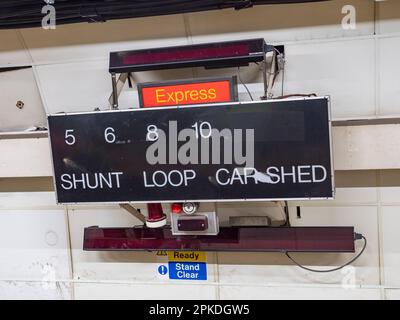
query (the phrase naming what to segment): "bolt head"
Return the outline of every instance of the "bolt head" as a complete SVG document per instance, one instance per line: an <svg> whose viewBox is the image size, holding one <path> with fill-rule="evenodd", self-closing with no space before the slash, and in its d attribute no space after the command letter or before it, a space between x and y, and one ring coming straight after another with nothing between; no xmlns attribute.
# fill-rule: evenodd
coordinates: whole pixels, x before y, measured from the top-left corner
<svg viewBox="0 0 400 320"><path fill-rule="evenodd" d="M24 102L22 100L18 100L20 101L17 101L16 106L17 108L22 109L24 106Z"/></svg>

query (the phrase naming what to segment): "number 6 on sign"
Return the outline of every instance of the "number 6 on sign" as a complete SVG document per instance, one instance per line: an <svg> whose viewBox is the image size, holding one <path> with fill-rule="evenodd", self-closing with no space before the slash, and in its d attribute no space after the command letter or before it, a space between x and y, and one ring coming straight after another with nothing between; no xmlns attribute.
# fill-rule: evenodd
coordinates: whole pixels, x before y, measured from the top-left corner
<svg viewBox="0 0 400 320"><path fill-rule="evenodd" d="M115 130L111 127L107 127L104 132L104 136L107 143L111 143L110 144L115 142L116 138L115 134Z"/></svg>

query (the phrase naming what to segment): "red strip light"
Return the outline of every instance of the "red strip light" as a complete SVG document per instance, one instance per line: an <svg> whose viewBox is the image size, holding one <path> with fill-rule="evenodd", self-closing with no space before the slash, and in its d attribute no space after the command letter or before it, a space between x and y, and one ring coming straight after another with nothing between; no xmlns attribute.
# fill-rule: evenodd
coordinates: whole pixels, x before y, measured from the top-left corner
<svg viewBox="0 0 400 320"><path fill-rule="evenodd" d="M268 49L264 39L258 39L241 40L233 41L179 46L145 49L117 52L111 52L109 70L112 73L132 72L189 67L231 67L245 65L251 62L256 62L263 61L265 54Z"/></svg>
<svg viewBox="0 0 400 320"><path fill-rule="evenodd" d="M131 64L135 65L140 64L153 63L181 61L186 61L194 59L202 59L219 58L243 56L248 55L250 51L249 44L239 44L235 45L222 46L211 48L183 48L177 51L166 48L162 51L148 50L148 52L137 53L135 54L130 54L123 56L123 64Z"/></svg>
<svg viewBox="0 0 400 320"><path fill-rule="evenodd" d="M113 251L134 250L138 251L177 250L222 251L247 251L280 252L284 251L299 252L354 252L354 227L287 227L283 228L261 227L221 227L218 236L173 236L169 228L150 229L141 227L137 228L105 228L91 227L85 228L83 250L106 250Z"/></svg>

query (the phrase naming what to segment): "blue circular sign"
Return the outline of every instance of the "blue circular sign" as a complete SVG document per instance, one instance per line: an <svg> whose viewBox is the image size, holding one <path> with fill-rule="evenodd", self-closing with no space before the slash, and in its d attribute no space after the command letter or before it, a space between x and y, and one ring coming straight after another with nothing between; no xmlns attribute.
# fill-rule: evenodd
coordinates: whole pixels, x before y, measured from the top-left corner
<svg viewBox="0 0 400 320"><path fill-rule="evenodd" d="M164 275L166 274L168 270L166 266L164 265L160 265L158 268L158 270L159 274Z"/></svg>

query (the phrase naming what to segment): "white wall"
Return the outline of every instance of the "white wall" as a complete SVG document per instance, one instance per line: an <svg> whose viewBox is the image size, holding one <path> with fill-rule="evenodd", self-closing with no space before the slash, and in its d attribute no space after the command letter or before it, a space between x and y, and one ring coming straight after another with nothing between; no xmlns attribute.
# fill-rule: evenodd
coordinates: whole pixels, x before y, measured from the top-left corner
<svg viewBox="0 0 400 320"><path fill-rule="evenodd" d="M399 98L400 2L396 0L375 3L371 0L335 0L321 3L258 7L239 11L228 10L108 22L104 24L83 24L58 27L52 31L33 29L0 31L0 66L33 65L32 69L21 70L0 75L0 131L21 131L32 125L45 125L44 113L91 110L97 107L106 108L111 88L107 67L109 51L243 38L262 37L274 44L285 44L287 56L284 93L316 92L333 96L332 114L335 120L400 117ZM384 166L385 157L375 157L372 152L372 160L361 169L378 169L374 171L352 171L342 174L335 201L290 203L292 225L353 225L369 239L366 253L355 263L356 288L344 289L341 283L349 278L347 273L317 274L304 271L294 266L282 254L260 253L232 253L208 254L208 280L204 283L183 283L166 280L158 276L156 269L163 258L151 253L82 252L82 231L85 226L125 226L137 223L131 216L115 206L92 206L60 207L55 205L54 192L22 193L0 193L0 298L51 298L55 299L112 298L172 298L182 299L189 298L252 298L256 299L295 298L398 299L400 290L400 255L399 244L400 174L398 170L378 170L398 167ZM28 176L35 170L51 175L40 151L46 149L42 142L27 143L22 139L13 144L21 144L22 155L18 161L3 161L2 177ZM296 254L297 260L316 268L339 265L351 258L352 254ZM210 75L219 71L187 70L141 73L136 75L138 81L144 81ZM275 214L274 208L269 203L220 205L221 215L243 212ZM341 7L352 3L357 9L357 30L341 29ZM241 70L252 91L261 96L262 84L256 67ZM343 155L343 164L357 154L359 145L352 145L352 149L340 149L342 144L355 136L347 133L336 142ZM122 108L135 107L136 91L126 88L121 99ZM9 144L0 140L0 157L11 160ZM16 110L16 100L26 100L26 108ZM295 205L302 207L302 218L296 218ZM275 94L280 95L281 77L275 87ZM244 89L240 88L242 100L247 99ZM386 141L392 130L386 126ZM396 150L394 138L388 145ZM373 130L365 132L373 137ZM237 70L226 70L229 75Z"/></svg>
<svg viewBox="0 0 400 320"><path fill-rule="evenodd" d="M293 265L282 253L207 253L208 280L204 282L186 282L167 280L158 275L157 266L167 260L155 253L141 252L82 252L83 228L91 225L108 226L129 226L140 223L117 206L71 206L66 210L55 205L54 192L28 193L2 193L0 200L0 253L3 262L0 271L0 297L5 298L83 298L125 298L129 299L170 298L169 292L174 292L173 298L182 299L189 298L230 298L234 299L247 298L273 299L285 297L291 299L299 298L354 299L395 297L395 289L400 289L400 252L397 247L399 239L397 230L398 214L400 207L400 187L343 187L337 189L336 201L300 202L291 203L291 221L294 226L354 225L357 232L363 233L368 239L368 248L358 261L353 264L355 277L354 288L342 288L352 271L317 274L301 270ZM353 254L295 254L296 259L306 265L321 269L342 264L352 258ZM240 204L219 204L220 214L276 214L272 204L261 203ZM357 180L365 184L382 183L399 178L400 173L390 173L369 171L361 177L350 173L348 179ZM301 218L296 218L296 205L301 205ZM357 250L361 249L361 243L357 244Z"/></svg>

